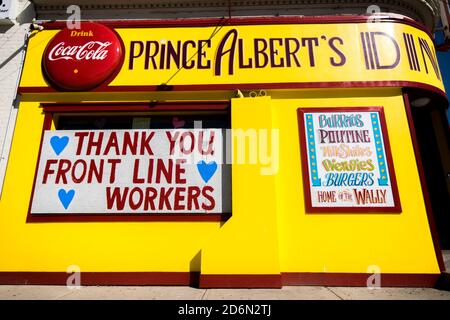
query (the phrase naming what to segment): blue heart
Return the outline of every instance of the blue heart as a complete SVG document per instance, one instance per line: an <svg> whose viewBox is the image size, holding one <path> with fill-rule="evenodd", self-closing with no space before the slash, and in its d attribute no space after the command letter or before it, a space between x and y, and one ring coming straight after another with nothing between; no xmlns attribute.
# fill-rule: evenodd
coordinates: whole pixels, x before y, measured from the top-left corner
<svg viewBox="0 0 450 320"><path fill-rule="evenodd" d="M206 183L210 180L215 173L218 167L216 162L214 161L209 162L208 164L204 161L203 160L197 163L197 168L202 178L205 182Z"/></svg>
<svg viewBox="0 0 450 320"><path fill-rule="evenodd" d="M56 155L58 155L64 150L67 145L69 141L69 137L67 136L60 137L56 136L53 136L50 140L51 145Z"/></svg>
<svg viewBox="0 0 450 320"><path fill-rule="evenodd" d="M63 190L65 189L60 189L58 192L58 197L65 209L67 209L72 201L75 195L75 191L72 189L68 191Z"/></svg>

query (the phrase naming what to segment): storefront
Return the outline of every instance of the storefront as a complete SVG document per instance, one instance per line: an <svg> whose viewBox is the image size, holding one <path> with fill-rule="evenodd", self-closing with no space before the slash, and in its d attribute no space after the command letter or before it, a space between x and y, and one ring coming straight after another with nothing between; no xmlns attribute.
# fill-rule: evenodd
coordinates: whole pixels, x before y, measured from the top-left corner
<svg viewBox="0 0 450 320"><path fill-rule="evenodd" d="M280 287L284 285L367 285L372 275L380 275L381 286L434 286L444 268L430 206L413 126L410 101L427 97L436 105L445 105L446 97L430 34L420 25L409 19L385 18L374 21L363 17L333 17L305 18L293 17L127 22L82 23L81 29L67 29L64 23L48 23L30 36L20 87L21 101L0 206L0 283L47 284L66 284L69 269L75 266L81 273L81 284L196 285L203 287Z"/></svg>

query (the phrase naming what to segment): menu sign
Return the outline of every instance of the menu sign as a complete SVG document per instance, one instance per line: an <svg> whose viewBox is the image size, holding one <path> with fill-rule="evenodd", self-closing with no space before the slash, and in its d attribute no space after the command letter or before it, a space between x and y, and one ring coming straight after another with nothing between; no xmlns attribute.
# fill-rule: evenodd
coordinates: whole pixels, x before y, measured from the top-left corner
<svg viewBox="0 0 450 320"><path fill-rule="evenodd" d="M314 109L310 108L298 109L298 116L300 135L303 176L307 212L401 212L400 205L383 110L381 107L359 107L357 108L326 108Z"/></svg>

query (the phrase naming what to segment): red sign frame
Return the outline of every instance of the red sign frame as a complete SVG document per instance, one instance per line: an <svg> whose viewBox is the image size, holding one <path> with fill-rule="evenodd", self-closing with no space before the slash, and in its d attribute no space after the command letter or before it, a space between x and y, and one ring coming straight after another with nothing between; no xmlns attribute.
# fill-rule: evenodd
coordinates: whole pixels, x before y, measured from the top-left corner
<svg viewBox="0 0 450 320"><path fill-rule="evenodd" d="M306 213L401 213L402 211L391 151L383 107L325 107L323 108L297 108L297 116L299 133L300 151L300 156L302 167L303 186L305 202L305 209ZM368 112L376 112L379 114L380 126L382 132L387 164L389 173L389 178L391 182L391 188L394 202L394 206L390 207L377 207L373 206L361 207L314 207L312 204L311 183L309 175L309 168L307 146L307 142L305 134L304 113L334 112L340 112L353 112L357 111Z"/></svg>
<svg viewBox="0 0 450 320"><path fill-rule="evenodd" d="M232 216L232 212L226 212L206 214L200 213L186 213L182 214L174 213L151 213L145 214L127 213L113 214L115 213L95 214L32 214L31 210L39 165L43 139L45 130L51 130L54 119L54 113L69 113L90 112L94 113L101 112L106 112L110 113L127 111L128 112L145 112L152 111L157 112L176 111L180 112L185 111L206 111L223 110L229 112L230 106L228 101L218 102L202 101L204 102L158 103L153 105L150 103L89 103L71 104L51 103L42 105L45 116L43 122L39 147L39 151L35 167L32 189L28 206L26 223L72 222L128 222L151 221L158 222L162 221L181 222L223 222L228 220Z"/></svg>

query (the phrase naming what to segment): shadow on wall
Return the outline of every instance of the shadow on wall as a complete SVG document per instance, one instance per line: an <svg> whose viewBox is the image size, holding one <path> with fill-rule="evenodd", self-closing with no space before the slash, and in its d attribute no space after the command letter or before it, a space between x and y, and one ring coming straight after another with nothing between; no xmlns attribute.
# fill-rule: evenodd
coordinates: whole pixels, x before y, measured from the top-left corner
<svg viewBox="0 0 450 320"><path fill-rule="evenodd" d="M0 62L0 71L6 65L19 54L25 49L25 45L23 45L20 47L15 51L8 57L4 60L5 61Z"/></svg>
<svg viewBox="0 0 450 320"><path fill-rule="evenodd" d="M20 25L31 23L32 21L36 16L34 6L31 2L27 2L24 6L23 8L18 8L19 13L15 19L15 24L12 20L10 24L4 25L0 25L0 35L5 33L17 24Z"/></svg>
<svg viewBox="0 0 450 320"><path fill-rule="evenodd" d="M0 62L0 71L6 65L26 48L26 43L23 44L23 45L16 50L8 57L4 60ZM31 35L30 35L28 39L32 38L36 33L35 33ZM9 40L7 39L3 41L5 42ZM2 44L0 44L0 49L2 46ZM25 43L25 38L24 41Z"/></svg>
<svg viewBox="0 0 450 320"><path fill-rule="evenodd" d="M16 32L12 32L11 35L5 35L10 29L18 25L30 24L35 17L35 13L34 6L31 2L27 2L24 8L19 9L19 13L16 18L16 24L12 23L8 25L0 25L0 49L8 41L10 37L14 37ZM0 62L0 70L19 54L25 49L25 43L16 50L8 57L4 60ZM34 34L30 36L31 38Z"/></svg>
<svg viewBox="0 0 450 320"><path fill-rule="evenodd" d="M201 249L192 259L190 262L190 274L189 278L190 286L196 288L198 288L200 284L201 256Z"/></svg>
<svg viewBox="0 0 450 320"><path fill-rule="evenodd" d="M2 36L4 34L14 26L15 25L12 24L8 25L0 25L0 40ZM1 40L0 41L4 41L5 40Z"/></svg>

